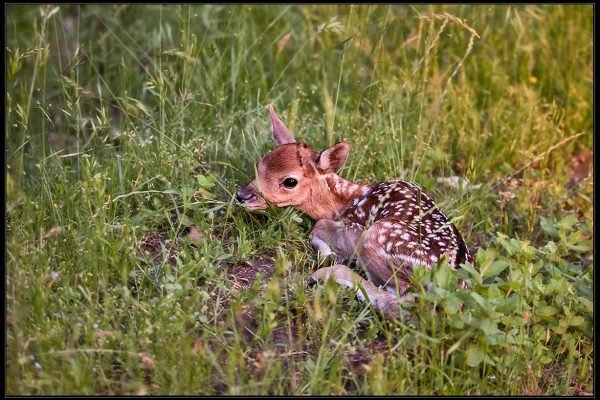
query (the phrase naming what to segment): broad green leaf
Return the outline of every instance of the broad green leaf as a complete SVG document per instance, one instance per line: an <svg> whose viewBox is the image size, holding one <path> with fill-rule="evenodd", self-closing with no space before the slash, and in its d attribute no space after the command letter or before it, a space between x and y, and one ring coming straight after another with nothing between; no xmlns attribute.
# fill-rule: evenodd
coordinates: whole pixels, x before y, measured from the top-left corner
<svg viewBox="0 0 600 400"><path fill-rule="evenodd" d="M575 316L577 317L572 318L569 323L570 326L580 326L584 324L585 323L585 319L584 318L580 316Z"/></svg>
<svg viewBox="0 0 600 400"><path fill-rule="evenodd" d="M558 268L554 265L549 263L545 263L547 264L544 264L544 268L552 277L562 276L562 274L559 268Z"/></svg>
<svg viewBox="0 0 600 400"><path fill-rule="evenodd" d="M494 366L496 365L495 361L490 357L487 355L486 354L484 358L487 365L488 364Z"/></svg>
<svg viewBox="0 0 600 400"><path fill-rule="evenodd" d="M212 189L215 185L215 181L213 177L212 176L208 176L198 175L196 178L199 185L200 186L206 189Z"/></svg>
<svg viewBox="0 0 600 400"><path fill-rule="evenodd" d="M487 300L482 297L479 293L473 292L470 295L477 303L479 305L487 312L490 313L490 308L488 303Z"/></svg>
<svg viewBox="0 0 600 400"><path fill-rule="evenodd" d="M547 355L543 355L541 359L542 364L547 364L556 359Z"/></svg>
<svg viewBox="0 0 600 400"><path fill-rule="evenodd" d="M488 318L485 318L481 323L479 327L482 331L486 335L490 336L498 333L499 331L497 327L497 323Z"/></svg>
<svg viewBox="0 0 600 400"><path fill-rule="evenodd" d="M551 241L549 241L544 248L545 250L551 254L554 254L557 250L557 246L555 242Z"/></svg>
<svg viewBox="0 0 600 400"><path fill-rule="evenodd" d="M507 281L508 286L513 290L518 291L524 288L526 284L525 279L522 272L516 269L512 269L510 272L510 276L508 280Z"/></svg>
<svg viewBox="0 0 600 400"><path fill-rule="evenodd" d="M497 275L507 268L509 264L506 260L495 260L489 267L484 270L482 270L483 277L486 278Z"/></svg>
<svg viewBox="0 0 600 400"><path fill-rule="evenodd" d="M496 306L496 311L504 313L509 313L517 310L517 308L519 305L520 298L519 295L513 295L508 298L503 300L501 303Z"/></svg>
<svg viewBox="0 0 600 400"><path fill-rule="evenodd" d="M579 222L574 214L571 214L563 218L556 224L558 228L562 231L570 231L573 226Z"/></svg>
<svg viewBox="0 0 600 400"><path fill-rule="evenodd" d="M461 265L461 268L468 272L475 280L479 282L480 280L480 275L470 263L466 263Z"/></svg>
<svg viewBox="0 0 600 400"><path fill-rule="evenodd" d="M566 245L569 249L579 253L586 252L590 250L591 250L591 241L587 241L585 242L581 242L580 244L576 245L571 244L567 243ZM586 243L590 243L589 245Z"/></svg>
<svg viewBox="0 0 600 400"><path fill-rule="evenodd" d="M492 262L497 256L497 250L493 248L482 249L480 248L477 253L476 256L476 265L480 265L486 262Z"/></svg>
<svg viewBox="0 0 600 400"><path fill-rule="evenodd" d="M506 235L499 235L496 240L496 242L502 246L506 251L509 255L513 255L515 252L515 247L511 245Z"/></svg>
<svg viewBox="0 0 600 400"><path fill-rule="evenodd" d="M541 317L549 317L555 315L558 311L557 309L551 306L541 306L536 309L535 314Z"/></svg>
<svg viewBox="0 0 600 400"><path fill-rule="evenodd" d="M482 345L476 344L477 345L472 345L467 349L466 354L466 358L467 364L471 367L475 367L479 365L485 356L485 352Z"/></svg>
<svg viewBox="0 0 600 400"><path fill-rule="evenodd" d="M448 321L449 326L450 326L457 329L463 329L465 325L463 318L461 315L459 315L457 316L452 318L448 318L447 323Z"/></svg>
<svg viewBox="0 0 600 400"><path fill-rule="evenodd" d="M522 246L522 242L515 238L511 238L509 241L510 245L516 250L518 251L522 249L523 245Z"/></svg>
<svg viewBox="0 0 600 400"><path fill-rule="evenodd" d="M434 271L433 282L439 287L443 288L447 288L451 278L451 272L452 274L451 267L443 264L438 266L438 268Z"/></svg>
<svg viewBox="0 0 600 400"><path fill-rule="evenodd" d="M543 231L549 235L553 237L559 237L559 233L555 226L547 219L543 217L542 217L540 221L540 225Z"/></svg>
<svg viewBox="0 0 600 400"><path fill-rule="evenodd" d="M500 299L504 296L498 287L498 285L492 285L488 287L488 291L487 296L490 300L495 300Z"/></svg>
<svg viewBox="0 0 600 400"><path fill-rule="evenodd" d="M460 301L457 297L456 295L449 295L451 296L446 296L446 300L444 303L444 308L448 314L453 315L451 314L456 314L460 309Z"/></svg>
<svg viewBox="0 0 600 400"><path fill-rule="evenodd" d="M579 289L580 294L584 295L587 298L593 298L593 290L591 286L591 282L590 284L586 284L585 282L579 282L577 286L578 291Z"/></svg>
<svg viewBox="0 0 600 400"><path fill-rule="evenodd" d="M584 297L580 296L577 297L577 298L582 305L584 306L585 310L589 312L593 312L593 302L588 299Z"/></svg>

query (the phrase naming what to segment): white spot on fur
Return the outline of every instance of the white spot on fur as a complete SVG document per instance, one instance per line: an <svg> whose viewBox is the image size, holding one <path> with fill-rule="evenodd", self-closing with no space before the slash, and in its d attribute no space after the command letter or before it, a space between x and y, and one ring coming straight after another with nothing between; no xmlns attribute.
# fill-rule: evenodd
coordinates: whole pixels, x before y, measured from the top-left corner
<svg viewBox="0 0 600 400"><path fill-rule="evenodd" d="M428 263L423 260L410 256L402 254L398 254L394 256L403 261L413 265L418 264L420 264L428 266Z"/></svg>
<svg viewBox="0 0 600 400"><path fill-rule="evenodd" d="M355 213L357 217L361 219L365 217L365 214L363 209L359 207L359 208L356 209Z"/></svg>

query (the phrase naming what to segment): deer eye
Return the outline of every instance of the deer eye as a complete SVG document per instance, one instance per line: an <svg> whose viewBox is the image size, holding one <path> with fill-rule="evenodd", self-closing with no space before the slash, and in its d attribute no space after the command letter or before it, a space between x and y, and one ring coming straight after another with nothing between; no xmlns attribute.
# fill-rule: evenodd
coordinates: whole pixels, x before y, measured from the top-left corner
<svg viewBox="0 0 600 400"><path fill-rule="evenodd" d="M296 179L292 178L286 178L283 183L283 184L285 187L290 189L295 187L296 186L298 182Z"/></svg>

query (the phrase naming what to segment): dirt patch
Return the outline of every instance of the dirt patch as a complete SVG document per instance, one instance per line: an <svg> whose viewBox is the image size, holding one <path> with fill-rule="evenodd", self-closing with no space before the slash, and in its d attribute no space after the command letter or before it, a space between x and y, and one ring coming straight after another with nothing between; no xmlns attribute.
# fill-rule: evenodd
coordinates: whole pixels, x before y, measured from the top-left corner
<svg viewBox="0 0 600 400"><path fill-rule="evenodd" d="M234 285L232 290L235 294L240 290L248 288L254 283L258 274L262 272L262 281L265 282L269 280L273 274L275 261L272 257L262 256L250 261L228 267L228 277L234 281Z"/></svg>
<svg viewBox="0 0 600 400"><path fill-rule="evenodd" d="M166 235L161 233L152 233L144 238L139 248L141 253L145 256L150 258L154 264L162 264L166 261L169 265L175 265L177 250L175 244L169 241L168 240Z"/></svg>
<svg viewBox="0 0 600 400"><path fill-rule="evenodd" d="M388 350L388 342L383 338L377 338L366 346L359 346L352 351L347 353L346 358L346 365L352 372L358 375L363 375L366 371L365 366L368 366L373 358L378 354L383 353Z"/></svg>
<svg viewBox="0 0 600 400"><path fill-rule="evenodd" d="M222 307L228 308L229 299L240 292L249 288L253 285L260 273L262 283L266 283L272 276L274 272L275 258L264 255L254 259L235 264L223 263L222 266L227 269L227 277L233 284L228 293L227 299L224 300ZM244 305L241 310L235 312L233 317L236 327L243 335L246 340L251 341L255 334L258 325L256 321L257 308L251 305ZM219 324L226 324L229 317L227 313L221 313L219 319Z"/></svg>

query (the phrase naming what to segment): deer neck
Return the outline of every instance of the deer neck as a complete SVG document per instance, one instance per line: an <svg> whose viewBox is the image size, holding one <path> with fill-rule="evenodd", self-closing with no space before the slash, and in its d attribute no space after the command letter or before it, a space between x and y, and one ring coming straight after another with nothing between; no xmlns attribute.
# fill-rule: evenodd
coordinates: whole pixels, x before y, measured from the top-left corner
<svg viewBox="0 0 600 400"><path fill-rule="evenodd" d="M341 177L335 174L329 174L324 176L319 189L312 192L307 203L297 207L309 216L314 220L317 220L325 218L330 219L335 219L341 215L352 203L355 199L368 193L371 185L352 182Z"/></svg>

